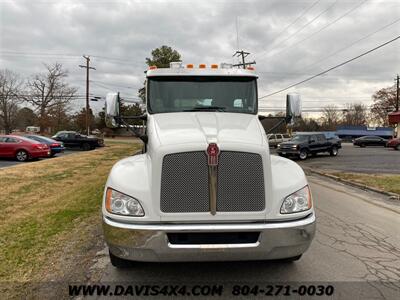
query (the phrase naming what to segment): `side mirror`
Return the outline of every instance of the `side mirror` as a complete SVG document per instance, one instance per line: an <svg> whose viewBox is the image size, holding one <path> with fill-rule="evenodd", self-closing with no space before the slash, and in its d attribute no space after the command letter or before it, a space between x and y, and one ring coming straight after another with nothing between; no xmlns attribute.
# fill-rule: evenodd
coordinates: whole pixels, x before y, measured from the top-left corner
<svg viewBox="0 0 400 300"><path fill-rule="evenodd" d="M302 108L302 103L300 95L296 93L289 93L291 94L287 94L286 105L286 114L287 122L291 124L293 124L294 120L294 118L299 117L301 116Z"/></svg>
<svg viewBox="0 0 400 300"><path fill-rule="evenodd" d="M115 118L119 116L120 112L119 111L120 104L119 99L119 94L117 93L109 93L106 95L105 106L105 122L107 127L112 128L116 128L118 127L118 123Z"/></svg>

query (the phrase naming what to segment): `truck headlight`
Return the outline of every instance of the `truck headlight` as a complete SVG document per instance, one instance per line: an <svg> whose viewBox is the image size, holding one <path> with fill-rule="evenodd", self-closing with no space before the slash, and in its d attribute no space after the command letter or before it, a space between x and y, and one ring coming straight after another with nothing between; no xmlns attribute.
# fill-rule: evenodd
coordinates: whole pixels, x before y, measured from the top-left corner
<svg viewBox="0 0 400 300"><path fill-rule="evenodd" d="M106 192L106 199L105 204L106 210L110 213L122 215L131 216L141 217L145 215L144 211L141 205L138 200L110 188L108 188Z"/></svg>
<svg viewBox="0 0 400 300"><path fill-rule="evenodd" d="M308 186L308 185L303 188L286 197L283 202L280 211L281 214L287 214L299 212L309 210L312 206L312 201L311 192Z"/></svg>
<svg viewBox="0 0 400 300"><path fill-rule="evenodd" d="M277 146L278 149L282 147L281 146L279 143Z"/></svg>
<svg viewBox="0 0 400 300"><path fill-rule="evenodd" d="M292 145L291 148L293 149L297 149L297 145Z"/></svg>

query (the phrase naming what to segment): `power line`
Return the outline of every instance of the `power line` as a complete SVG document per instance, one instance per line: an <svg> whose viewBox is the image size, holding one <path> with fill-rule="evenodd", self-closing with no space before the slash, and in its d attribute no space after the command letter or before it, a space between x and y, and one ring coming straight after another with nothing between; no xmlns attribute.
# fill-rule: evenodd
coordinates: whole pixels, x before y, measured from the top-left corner
<svg viewBox="0 0 400 300"><path fill-rule="evenodd" d="M277 36L270 44L272 44L279 39L281 35L285 32L300 19L310 10L322 0L317 0L309 6L304 9L295 20L286 26Z"/></svg>
<svg viewBox="0 0 400 300"><path fill-rule="evenodd" d="M368 34L365 36L346 46L338 50L319 60L309 65L304 68L301 69L303 70L307 70L311 68L313 66L320 63L321 62L328 59L337 54L344 51L358 43L366 39L383 30L391 26L392 26L400 21L400 17L392 22L384 26L373 32Z"/></svg>
<svg viewBox="0 0 400 300"><path fill-rule="evenodd" d="M301 43L313 37L322 31L338 22L339 21L354 11L364 4L366 2L370 0L363 0L355 6L351 8L351 9L347 11L342 15L337 18L331 22L327 24L315 32L300 40L290 45L291 48L288 48L288 47L281 50L274 54L275 55L279 54L286 51L290 49L292 49L292 47ZM273 52L271 51L266 54Z"/></svg>
<svg viewBox="0 0 400 300"><path fill-rule="evenodd" d="M269 94L268 94L258 98L260 99L265 98L279 93L306 82L307 82L313 79L329 72L340 67L349 63L368 54L377 50L399 39L400 37L400 36L397 36L397 37L382 44L359 55L339 64L324 71L312 76L308 78L293 84L285 88Z"/></svg>
<svg viewBox="0 0 400 300"><path fill-rule="evenodd" d="M40 58L43 57L52 57L56 56L60 59L68 59L79 58L82 56L81 55L69 53L59 53L37 52L25 52L9 50L0 50L0 53L3 55L19 56L32 57ZM106 56L90 55L93 58L97 58L101 60L111 61L111 62L115 64L132 65L138 66L140 64L136 63L130 63L129 60L130 59L116 58Z"/></svg>
<svg viewBox="0 0 400 300"><path fill-rule="evenodd" d="M304 29L315 21L326 12L335 6L338 1L339 0L335 0L335 2L328 7L311 20L302 26L296 31L288 36L287 38L283 40L276 46L270 50L266 53L264 54L266 55L270 53L276 48L281 45L288 40L299 33ZM262 55L264 55L263 53ZM261 57L261 54L260 55Z"/></svg>
<svg viewBox="0 0 400 300"><path fill-rule="evenodd" d="M66 53L53 53L35 52L26 52L7 50L0 50L0 53L8 55L12 55L29 56L59 56L79 58L80 56L81 55Z"/></svg>
<svg viewBox="0 0 400 300"><path fill-rule="evenodd" d="M121 88L130 89L140 89L140 87L126 86L124 86L113 84L100 81L93 81L93 80L90 82L100 83L107 86L112 86Z"/></svg>

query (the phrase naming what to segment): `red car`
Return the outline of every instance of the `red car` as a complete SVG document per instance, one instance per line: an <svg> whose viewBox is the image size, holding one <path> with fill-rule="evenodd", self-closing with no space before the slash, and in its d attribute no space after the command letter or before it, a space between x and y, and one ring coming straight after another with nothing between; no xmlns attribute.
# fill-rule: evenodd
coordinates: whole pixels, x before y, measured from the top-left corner
<svg viewBox="0 0 400 300"><path fill-rule="evenodd" d="M0 135L0 157L14 158L21 162L30 159L38 158L49 157L51 153L48 145L29 139L24 137L12 135Z"/></svg>
<svg viewBox="0 0 400 300"><path fill-rule="evenodd" d="M395 138L393 139L392 139L388 141L386 146L389 147L394 148L396 150L400 150L400 138Z"/></svg>

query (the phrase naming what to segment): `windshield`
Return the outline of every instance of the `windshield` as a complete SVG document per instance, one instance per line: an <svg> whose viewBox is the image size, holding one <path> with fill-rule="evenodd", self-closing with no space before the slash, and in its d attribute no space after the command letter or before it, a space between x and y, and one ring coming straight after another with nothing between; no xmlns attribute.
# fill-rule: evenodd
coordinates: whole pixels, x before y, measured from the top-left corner
<svg viewBox="0 0 400 300"><path fill-rule="evenodd" d="M182 111L208 111L231 112L257 114L257 107L256 78L252 77L223 77L211 76L205 77L195 76L175 77L157 77L149 78L148 103L148 113L184 112Z"/></svg>
<svg viewBox="0 0 400 300"><path fill-rule="evenodd" d="M301 142L303 141L307 141L309 137L308 135L298 135L294 136L291 140L292 141L297 141Z"/></svg>

